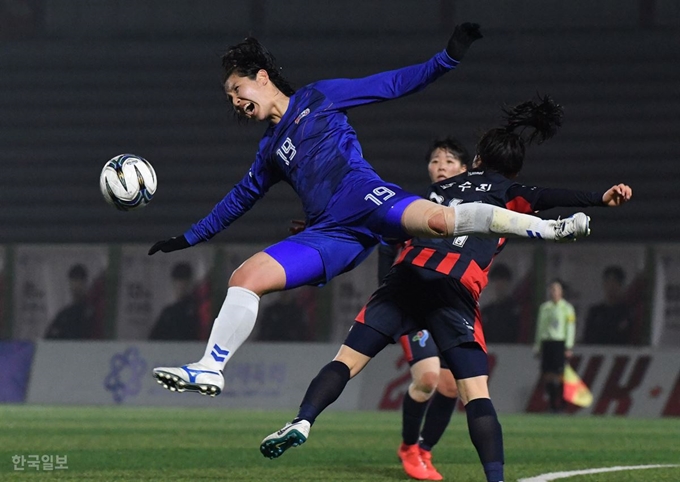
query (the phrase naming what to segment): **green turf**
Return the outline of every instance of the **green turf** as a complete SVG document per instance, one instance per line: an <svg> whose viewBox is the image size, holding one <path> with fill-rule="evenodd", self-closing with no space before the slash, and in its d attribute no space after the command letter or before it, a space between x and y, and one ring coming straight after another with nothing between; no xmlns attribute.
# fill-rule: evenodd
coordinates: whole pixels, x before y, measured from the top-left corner
<svg viewBox="0 0 680 482"><path fill-rule="evenodd" d="M34 480L131 481L388 481L409 480L402 472L396 453L400 431L399 412L328 412L317 421L306 444L290 450L277 460L264 459L258 449L261 439L282 426L294 413L279 412L192 409L86 407L0 406L0 481ZM501 415L506 448L506 482L545 473L624 465L680 464L680 419L630 419L615 417L582 417L539 415ZM447 481L455 482L484 481L483 471L468 436L464 414L456 413L449 429L434 453L434 462ZM565 480L569 482L601 482L680 481L680 467L576 476ZM22 472L13 470L11 455L68 455L68 470L47 472L27 468Z"/></svg>

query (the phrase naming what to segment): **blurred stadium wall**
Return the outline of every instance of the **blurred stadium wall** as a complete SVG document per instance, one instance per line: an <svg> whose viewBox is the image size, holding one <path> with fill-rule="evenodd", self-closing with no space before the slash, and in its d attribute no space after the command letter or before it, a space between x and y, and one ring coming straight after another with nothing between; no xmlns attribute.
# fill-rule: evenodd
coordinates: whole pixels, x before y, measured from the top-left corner
<svg viewBox="0 0 680 482"><path fill-rule="evenodd" d="M212 207L250 167L263 125L241 126L233 120L220 85L220 56L226 47L249 35L257 35L277 56L286 76L297 86L323 78L360 76L421 61L444 46L456 22L479 21L485 34L458 69L421 93L400 100L353 110L349 113L368 158L384 177L419 193L426 184L423 154L431 139L451 134L463 139L471 150L480 132L498 123L501 104L521 102L538 92L550 94L565 107L565 124L556 138L529 151L522 181L549 186L603 190L618 181L633 185L636 199L622 211L599 211L594 217L592 241L679 241L680 195L674 183L680 174L680 114L680 48L680 5L675 0L609 0L600 2L528 0L510 2L434 0L252 1L6 0L0 2L0 228L0 242L148 242L183 231ZM151 206L137 213L118 213L102 202L98 189L98 173L106 160L124 151L141 155L153 163L159 178L159 190ZM269 242L285 237L288 220L302 216L298 200L289 186L278 185L247 216L217 238L222 241Z"/></svg>

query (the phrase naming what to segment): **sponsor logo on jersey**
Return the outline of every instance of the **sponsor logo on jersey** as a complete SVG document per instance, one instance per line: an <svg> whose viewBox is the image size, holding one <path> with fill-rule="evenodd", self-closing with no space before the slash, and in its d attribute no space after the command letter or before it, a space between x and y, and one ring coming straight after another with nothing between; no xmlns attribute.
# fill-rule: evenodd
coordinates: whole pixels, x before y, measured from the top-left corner
<svg viewBox="0 0 680 482"><path fill-rule="evenodd" d="M296 118L294 122L295 124L299 124L300 120L305 117L310 113L310 109L308 108L307 108L299 114Z"/></svg>

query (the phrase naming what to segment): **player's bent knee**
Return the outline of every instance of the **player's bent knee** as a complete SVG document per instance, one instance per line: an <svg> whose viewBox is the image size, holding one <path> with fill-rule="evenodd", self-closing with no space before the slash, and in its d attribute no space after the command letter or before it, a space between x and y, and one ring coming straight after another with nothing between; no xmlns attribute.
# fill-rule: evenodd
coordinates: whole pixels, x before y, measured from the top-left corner
<svg viewBox="0 0 680 482"><path fill-rule="evenodd" d="M275 260L265 253L257 253L246 261L233 272L229 280L229 287L239 287L247 289L255 293L260 296L269 292L282 290L285 288L286 276L283 267Z"/></svg>
<svg viewBox="0 0 680 482"><path fill-rule="evenodd" d="M431 396L438 386L439 374L434 372L426 372L413 381L414 389L426 395Z"/></svg>
<svg viewBox="0 0 680 482"><path fill-rule="evenodd" d="M421 200L412 203L405 211L402 220L402 224L406 232L414 236L441 237L448 237L452 235L454 230L455 213L453 209L433 203L429 201Z"/></svg>
<svg viewBox="0 0 680 482"><path fill-rule="evenodd" d="M337 361L346 365L350 372L350 378L352 378L358 374L369 362L371 358L343 344L338 353L334 358L333 361Z"/></svg>

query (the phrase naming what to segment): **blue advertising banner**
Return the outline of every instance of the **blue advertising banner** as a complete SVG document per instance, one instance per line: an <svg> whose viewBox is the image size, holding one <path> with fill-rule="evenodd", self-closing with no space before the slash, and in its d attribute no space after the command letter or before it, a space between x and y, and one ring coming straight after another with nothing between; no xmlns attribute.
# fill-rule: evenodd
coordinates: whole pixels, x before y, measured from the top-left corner
<svg viewBox="0 0 680 482"><path fill-rule="evenodd" d="M29 381L29 377L34 351L34 343L29 341L12 341L8 342L0 342L0 364L3 368L0 372L0 386L3 388L0 391L0 403L19 403L24 402Z"/></svg>

